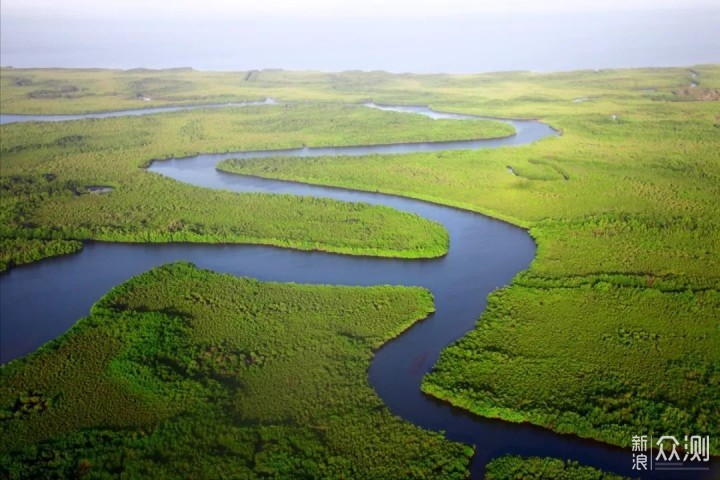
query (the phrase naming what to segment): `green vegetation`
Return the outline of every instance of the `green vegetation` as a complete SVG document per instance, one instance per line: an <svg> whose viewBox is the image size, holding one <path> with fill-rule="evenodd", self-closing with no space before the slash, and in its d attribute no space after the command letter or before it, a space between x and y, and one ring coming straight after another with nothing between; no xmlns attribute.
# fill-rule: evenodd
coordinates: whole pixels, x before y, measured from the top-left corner
<svg viewBox="0 0 720 480"><path fill-rule="evenodd" d="M551 458L527 457L509 455L494 459L487 466L485 480L546 480L550 479L561 480L623 480L627 478L589 467L583 466L575 462Z"/></svg>
<svg viewBox="0 0 720 480"><path fill-rule="evenodd" d="M614 103L618 100L629 99L692 101L694 97L685 95L683 89L690 86L690 70L681 68L581 71L544 74L525 72L506 72L470 75L418 74L391 74L379 71L369 72L352 71L331 73L319 72L297 72L272 69L249 72L202 72L189 69L151 70L147 69L119 70L95 69L36 69L0 68L0 84L3 94L0 100L0 110L4 113L75 113L173 105L213 103L271 98L287 101L359 103L371 100L388 104L432 104L436 106L456 106L463 110L479 106L481 113L490 114L536 117L569 107L582 112L592 112L599 103ZM719 76L716 64L691 67L700 75L696 80L702 89L717 89ZM577 98L590 98L588 102L572 103Z"/></svg>
<svg viewBox="0 0 720 480"><path fill-rule="evenodd" d="M82 249L82 242L71 240L47 240L20 238L0 238L0 271L4 271L13 266L34 262L44 258L73 253Z"/></svg>
<svg viewBox="0 0 720 480"><path fill-rule="evenodd" d="M471 449L401 421L387 410L368 383L367 372L373 350L434 310L431 295L424 289L405 287L341 287L267 283L200 270L187 263L158 267L113 289L94 306L90 316L79 321L70 331L28 356L0 368L0 476L15 478L68 478L87 475L97 478L379 478L465 478Z"/></svg>
<svg viewBox="0 0 720 480"><path fill-rule="evenodd" d="M423 390L481 415L536 423L561 432L573 433L627 446L633 434L697 431L717 436L720 423L720 303L720 209L720 103L680 100L669 93L690 82L687 69L580 72L546 75L504 74L482 86L496 93L496 99L475 97L469 79L466 100L444 102L435 107L471 113L529 116L540 115L564 134L524 147L481 151L422 153L410 155L299 159L235 160L224 162L220 168L239 173L388 192L478 211L528 228L538 244L538 255L528 271L520 275L510 288L491 298L489 308L475 331L445 352L433 373L424 382ZM701 83L709 88L717 87L719 67L699 67ZM521 91L543 92L542 99L511 95ZM589 101L574 104L572 97L592 97ZM717 441L711 449L720 453Z"/></svg>
<svg viewBox="0 0 720 480"><path fill-rule="evenodd" d="M335 145L459 139L508 134L508 126L495 122L435 122L427 118L373 110L356 106L320 105L297 105L180 112L160 115L57 123L10 124L2 127L0 238L15 240L0 243L4 267L68 250L60 250L51 240L95 240L141 242L223 242L268 244L303 249L314 249L351 254L415 258L441 256L447 252L447 234L440 224L387 208L292 196L227 193L189 186L141 170L153 159L185 156L205 152L293 148L304 146ZM115 188L110 194L88 194L89 185L107 185ZM22 251L6 250L27 238L34 240L22 245Z"/></svg>
<svg viewBox="0 0 720 480"><path fill-rule="evenodd" d="M516 421L529 421L563 433L573 433L624 446L639 432L701 432L714 438L720 437L720 403L717 386L720 379L720 315L720 293L713 290L699 291L663 292L655 288L620 287L604 281L572 288L525 287L521 279L508 289L493 294L478 327L459 342L444 351L442 359L424 382L423 391L482 415Z"/></svg>

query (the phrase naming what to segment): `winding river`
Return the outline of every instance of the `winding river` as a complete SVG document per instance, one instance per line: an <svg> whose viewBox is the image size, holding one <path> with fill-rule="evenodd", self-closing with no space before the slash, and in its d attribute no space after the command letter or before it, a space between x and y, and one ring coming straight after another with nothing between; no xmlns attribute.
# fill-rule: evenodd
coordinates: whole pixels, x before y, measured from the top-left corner
<svg viewBox="0 0 720 480"><path fill-rule="evenodd" d="M484 309L489 292L509 283L515 274L527 268L535 255L535 244L525 230L471 212L402 197L236 175L217 171L214 166L223 159L282 155L297 156L392 154L428 151L491 148L526 144L558 133L548 126L536 121L502 120L516 127L516 135L499 139L327 148L306 148L266 152L211 154L154 162L149 171L195 185L241 192L286 193L389 206L443 223L451 238L448 255L432 260L406 260L348 256L318 252L308 252L253 245L151 244L131 244L88 242L82 252L12 269L0 277L0 361L5 362L28 353L66 331L78 318L86 316L92 304L112 287L155 266L179 260L190 261L203 268L270 281L351 285L400 284L427 287L434 295L437 312L382 347L375 356L369 372L371 384L393 413L423 428L445 432L447 438L478 446L471 467L474 478L480 478L489 459L508 453L566 458L621 474L637 476L631 469L632 452L570 435L560 435L540 427L478 417L427 396L419 390L422 379L436 361L442 349L471 330ZM367 103L367 107L426 115L433 118L474 119L483 117L438 112L419 106L388 107ZM59 121L95 117L99 115L33 116L0 116L0 123L37 120ZM648 478L717 478L720 472L716 461L711 470L663 477L661 472L653 472ZM135 115L200 107L161 107L156 109L109 112L102 116ZM247 104L271 104L271 99Z"/></svg>
<svg viewBox="0 0 720 480"><path fill-rule="evenodd" d="M138 109L113 111L83 114L52 114L48 115L34 114L0 114L0 125L10 123L16 123L36 121L41 122L57 122L87 119L99 119L126 116L137 116L188 110L193 110L205 108L240 107L258 105L269 105L275 103L273 99L267 98L262 101L234 102L213 104L174 106L152 107Z"/></svg>

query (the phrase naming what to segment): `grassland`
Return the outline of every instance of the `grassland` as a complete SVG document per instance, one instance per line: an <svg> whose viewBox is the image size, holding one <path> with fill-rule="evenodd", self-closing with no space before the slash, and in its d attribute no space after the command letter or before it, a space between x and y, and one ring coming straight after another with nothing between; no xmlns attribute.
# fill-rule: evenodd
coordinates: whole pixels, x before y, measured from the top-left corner
<svg viewBox="0 0 720 480"><path fill-rule="evenodd" d="M447 252L448 236L440 225L421 218L382 207L290 196L246 194L241 195L195 188L141 170L154 159L181 157L203 152L295 148L303 146L336 145L458 139L511 134L513 129L496 122L437 122L424 118L379 111L356 106L324 105L297 105L218 109L158 115L56 123L9 124L2 127L1 162L2 201L0 238L13 240L1 242L0 269L68 250L56 247L59 240L94 240L140 242L164 242L257 243L351 254L418 258L440 256ZM88 185L107 185L115 188L111 193L89 194ZM19 239L31 239L16 250Z"/></svg>
<svg viewBox="0 0 720 480"><path fill-rule="evenodd" d="M717 382L720 374L716 360L720 347L717 313L720 309L720 294L715 290L699 291L665 292L652 288L623 287L607 282L573 288L528 288L519 283L493 295L478 327L461 341L445 350L442 359L423 384L426 392L482 415L543 425L562 433L572 433L624 446L635 432L703 432L713 438L720 435Z"/></svg>
<svg viewBox="0 0 720 480"><path fill-rule="evenodd" d="M200 270L187 263L158 267L113 289L94 306L89 317L80 320L71 330L34 353L0 368L0 475L15 478L70 478L81 476L96 478L309 478L464 478L472 450L402 421L389 413L368 383L367 371L373 350L434 310L431 295L424 289L405 287L338 287L267 283Z"/></svg>
<svg viewBox="0 0 720 480"><path fill-rule="evenodd" d="M626 478L573 462L550 458L510 456L504 456L492 460L487 466L485 480L514 480L518 479L531 480L553 479L558 480L626 480Z"/></svg>
<svg viewBox="0 0 720 480"><path fill-rule="evenodd" d="M394 156L226 161L220 168L239 173L388 192L475 210L528 228L538 244L538 255L529 270L518 276L511 287L490 298L489 308L473 333L445 351L435 369L424 381L424 391L481 415L536 423L560 432L572 433L626 446L634 433L703 432L718 437L720 421L720 302L720 209L720 103L673 94L690 82L686 69L579 73L544 75L507 74L488 84L491 91L500 90L495 99L474 98L469 88L467 101L433 104L438 108L471 113L494 113L506 116L539 116L563 132L562 137L546 139L530 146L483 151L445 152ZM717 66L699 69L701 85L717 89ZM559 97L559 85L568 85L564 100ZM512 97L518 91L539 93ZM573 97L591 99L573 103Z"/></svg>
<svg viewBox="0 0 720 480"><path fill-rule="evenodd" d="M0 68L0 110L4 113L79 113L170 105L200 104L247 100L261 100L268 97L286 101L358 103L373 100L379 103L430 104L437 106L455 106L465 111L475 108L486 114L533 117L564 111L569 107L584 112L596 112L598 103L622 105L622 99L647 99L663 101L689 101L718 89L718 68L713 65L691 67L698 73L698 87L691 96L686 90L690 83L690 70L681 68L651 69L592 70L549 74L514 72L467 75L429 75L350 71L333 73L288 71L272 69L251 72L203 72L190 69L152 70L56 69L30 69ZM582 98L590 98L588 102L567 104Z"/></svg>

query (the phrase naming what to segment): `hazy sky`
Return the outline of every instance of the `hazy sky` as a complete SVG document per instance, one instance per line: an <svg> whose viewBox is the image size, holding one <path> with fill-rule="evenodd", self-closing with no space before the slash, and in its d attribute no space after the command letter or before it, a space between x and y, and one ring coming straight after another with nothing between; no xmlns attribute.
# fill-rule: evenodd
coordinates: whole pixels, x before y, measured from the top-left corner
<svg viewBox="0 0 720 480"><path fill-rule="evenodd" d="M123 14L131 16L142 15L175 16L186 15L221 15L244 16L258 14L285 15L328 15L343 16L360 14L369 16L406 15L416 16L427 15L461 15L491 13L568 12L681 8L685 9L717 6L717 0L497 0L346 0L342 1L324 0L179 0L150 2L146 0L64 0L2 0L2 11L37 15L90 16L108 16Z"/></svg>
<svg viewBox="0 0 720 480"><path fill-rule="evenodd" d="M138 67L160 68L187 66L205 70L242 70L260 68L343 70L349 69L457 73L508 70L564 70L586 68L689 65L720 62L720 1L716 0L348 0L176 0L170 1L124 0L0 0L0 61L1 65L129 68Z"/></svg>

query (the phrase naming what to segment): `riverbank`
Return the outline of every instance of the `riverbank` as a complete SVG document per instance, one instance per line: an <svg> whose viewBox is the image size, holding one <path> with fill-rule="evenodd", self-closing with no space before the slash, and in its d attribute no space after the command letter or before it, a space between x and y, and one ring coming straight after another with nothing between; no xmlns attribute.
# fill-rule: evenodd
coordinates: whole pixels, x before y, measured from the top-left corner
<svg viewBox="0 0 720 480"><path fill-rule="evenodd" d="M199 151L227 151L298 148L303 146L460 140L508 135L514 130L502 123L434 121L415 116L406 116L354 106L324 105L273 106L269 104L188 112L179 111L153 116L113 118L62 123L31 123L3 125L2 167L4 227L3 238L31 238L36 246L32 255L17 256L11 250L3 253L5 267L44 257L42 252L56 252L45 245L52 240L94 240L136 242L256 243L348 254L410 258L434 258L447 253L447 234L439 225L382 208L290 197L248 195L240 196L179 185L138 169L156 159L187 156ZM84 195L92 184L112 186L114 190L103 195ZM309 127L306 118L318 119Z"/></svg>

